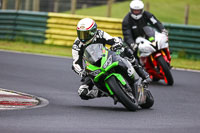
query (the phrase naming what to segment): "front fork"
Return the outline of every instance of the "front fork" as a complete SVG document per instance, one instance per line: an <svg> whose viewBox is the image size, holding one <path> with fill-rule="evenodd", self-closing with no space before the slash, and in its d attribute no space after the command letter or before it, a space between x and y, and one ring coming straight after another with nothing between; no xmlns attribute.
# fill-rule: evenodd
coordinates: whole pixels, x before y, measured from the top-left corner
<svg viewBox="0 0 200 133"><path fill-rule="evenodd" d="M146 70L150 75L151 80L153 77L153 75L157 75L156 77L160 79L163 79L163 76L159 74L158 76L158 73L162 73L163 71L159 69L163 69L162 68L158 68L157 60L156 60L159 56L163 56L164 60L169 64L170 67L171 59L170 53L168 48L164 48L166 49L161 49L160 52L152 54L148 57L143 58L141 59L144 64Z"/></svg>
<svg viewBox="0 0 200 133"><path fill-rule="evenodd" d="M151 62L152 62L155 67L159 66L157 64L156 58L160 57L158 56L163 56L164 60L169 64L171 63L171 58L170 53L168 48L164 48L166 49L161 49L159 53L154 54L150 55Z"/></svg>

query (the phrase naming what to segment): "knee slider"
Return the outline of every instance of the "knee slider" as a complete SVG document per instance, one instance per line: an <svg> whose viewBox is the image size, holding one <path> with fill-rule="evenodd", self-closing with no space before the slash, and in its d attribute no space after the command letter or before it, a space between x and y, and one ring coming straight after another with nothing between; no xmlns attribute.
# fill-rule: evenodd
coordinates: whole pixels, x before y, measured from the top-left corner
<svg viewBox="0 0 200 133"><path fill-rule="evenodd" d="M81 85L78 91L78 95L82 98L80 99L87 100L90 98L87 96L89 89L88 91L88 86L86 85Z"/></svg>

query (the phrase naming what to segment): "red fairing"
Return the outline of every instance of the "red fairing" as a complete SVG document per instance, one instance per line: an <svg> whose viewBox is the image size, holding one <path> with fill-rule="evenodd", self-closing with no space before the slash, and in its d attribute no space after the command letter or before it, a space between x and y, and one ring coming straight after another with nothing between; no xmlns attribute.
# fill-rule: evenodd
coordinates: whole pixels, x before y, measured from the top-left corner
<svg viewBox="0 0 200 133"><path fill-rule="evenodd" d="M154 58L156 58L162 55L160 52L158 54L157 52L154 56Z"/></svg>
<svg viewBox="0 0 200 133"><path fill-rule="evenodd" d="M168 59L169 63L171 62L171 57L170 53L169 48L166 48L164 49Z"/></svg>

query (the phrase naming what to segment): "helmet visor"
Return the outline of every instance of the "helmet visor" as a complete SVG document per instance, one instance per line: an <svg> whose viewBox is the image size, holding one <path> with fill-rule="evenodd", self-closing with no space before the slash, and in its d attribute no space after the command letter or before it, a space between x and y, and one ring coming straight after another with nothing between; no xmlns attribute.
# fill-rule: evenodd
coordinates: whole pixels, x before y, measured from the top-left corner
<svg viewBox="0 0 200 133"><path fill-rule="evenodd" d="M78 37L80 40L80 41L85 42L91 39L93 36L91 36L90 32L92 31L81 31L79 30L77 31Z"/></svg>
<svg viewBox="0 0 200 133"><path fill-rule="evenodd" d="M137 9L132 9L131 11L134 15L138 15L142 14L143 10L144 9L135 10Z"/></svg>

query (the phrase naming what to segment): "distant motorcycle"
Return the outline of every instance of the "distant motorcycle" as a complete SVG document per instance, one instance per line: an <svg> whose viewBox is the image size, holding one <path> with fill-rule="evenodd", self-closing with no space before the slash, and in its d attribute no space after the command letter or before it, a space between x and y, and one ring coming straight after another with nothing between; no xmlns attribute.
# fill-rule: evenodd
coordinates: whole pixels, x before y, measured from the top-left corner
<svg viewBox="0 0 200 133"><path fill-rule="evenodd" d="M86 47L83 58L85 62L85 69L87 74L92 80L96 86L99 90L104 92L114 99L114 103L116 104L118 102L122 103L128 110L134 111L138 109L139 107L144 108L149 108L153 106L154 102L153 96L149 90L145 88L141 78L137 77L137 76L134 69L129 61L121 57L117 51L115 52L108 49L102 44L90 44L90 45Z"/></svg>
<svg viewBox="0 0 200 133"><path fill-rule="evenodd" d="M143 28L144 31L146 36L144 37L138 37L136 40L137 45L138 43L138 47L140 54L140 62L144 67L149 74L153 81L159 81L160 79L164 79L165 83L168 85L173 85L174 82L173 77L170 71L171 67L170 66L171 58L169 50L169 47L168 40L167 36L156 31L152 28L148 26L147 26ZM148 39L148 40L146 39L147 37Z"/></svg>

